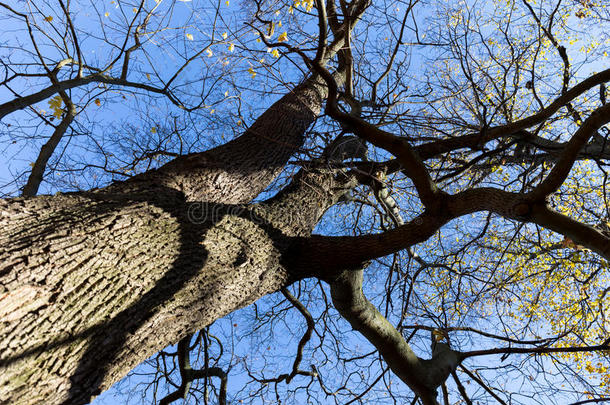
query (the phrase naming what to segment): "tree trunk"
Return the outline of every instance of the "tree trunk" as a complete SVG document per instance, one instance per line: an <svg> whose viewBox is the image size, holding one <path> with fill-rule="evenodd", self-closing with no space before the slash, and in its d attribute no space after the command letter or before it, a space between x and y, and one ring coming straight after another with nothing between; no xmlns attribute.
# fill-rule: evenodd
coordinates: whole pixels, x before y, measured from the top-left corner
<svg viewBox="0 0 610 405"><path fill-rule="evenodd" d="M246 203L263 191L304 142L304 133L319 112L327 90L317 78L309 78L271 106L242 136L218 148L177 158L162 167L97 191L22 199L0 200L0 341L0 403L86 403L149 356L232 311L245 306L303 276L297 269L291 272L284 262L295 238L309 235L326 209L355 184L355 179L331 170L306 170L299 173L285 190L267 202L246 206L229 204Z"/></svg>
<svg viewBox="0 0 610 405"><path fill-rule="evenodd" d="M183 192L189 201L203 201L228 204L247 203L261 193L281 171L287 162L303 145L305 131L313 122L320 111L327 89L319 78L313 77L306 80L271 106L239 137L232 141L207 151L191 154L177 158L158 169L144 173L129 180L130 183L149 182L159 184Z"/></svg>
<svg viewBox="0 0 610 405"><path fill-rule="evenodd" d="M225 205L247 202L263 191L303 143L305 131L319 113L326 89L318 80L309 78L275 103L239 138L212 150L180 157L160 168L93 192L0 201L0 342L0 403L85 403L125 375L132 368L155 352L223 316L285 286L289 281L288 271L281 265L281 256L291 241L291 236L309 234L322 214L344 191L340 185L335 187L333 173L301 173L287 190L272 201L250 207Z"/></svg>
<svg viewBox="0 0 610 405"><path fill-rule="evenodd" d="M182 192L162 187L147 192L113 193L103 191L0 201L0 225L4 231L0 237L0 339L3 343L0 353L0 403L85 403L125 375L132 368L155 352L236 309L243 307L301 277L286 265L284 258L296 236L308 235L326 209L335 203L356 181L342 174L336 175L331 171L308 170L297 174L292 184L271 200L250 206L186 202Z"/></svg>

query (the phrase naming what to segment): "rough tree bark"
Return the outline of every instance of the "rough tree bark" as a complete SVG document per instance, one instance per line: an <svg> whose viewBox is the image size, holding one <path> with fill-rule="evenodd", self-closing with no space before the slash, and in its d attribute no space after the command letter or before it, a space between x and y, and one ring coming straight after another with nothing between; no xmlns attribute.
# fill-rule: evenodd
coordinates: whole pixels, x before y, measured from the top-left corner
<svg viewBox="0 0 610 405"><path fill-rule="evenodd" d="M284 286L298 278L298 272L289 270L283 258L294 237L308 235L326 209L355 184L355 179L332 170L303 169L283 192L266 202L248 206L234 204L249 201L267 186L302 143L304 132L320 110L325 88L311 78L274 104L241 138L210 151L181 157L155 171L96 191L0 201L0 328L0 403L85 403L125 375L134 366L157 351L218 318Z"/></svg>

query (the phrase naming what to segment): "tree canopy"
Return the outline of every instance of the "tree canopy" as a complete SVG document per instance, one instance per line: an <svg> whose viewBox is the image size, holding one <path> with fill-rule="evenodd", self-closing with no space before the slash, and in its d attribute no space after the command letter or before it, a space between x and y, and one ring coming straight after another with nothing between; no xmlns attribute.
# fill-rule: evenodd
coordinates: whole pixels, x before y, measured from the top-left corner
<svg viewBox="0 0 610 405"><path fill-rule="evenodd" d="M0 403L86 403L120 380L111 391L134 402L243 403L600 403L610 400L610 201L610 107L608 103L610 10L602 0L437 1L302 0L156 0L122 1L29 0L0 3L3 36L0 40L0 143L5 162L0 164L0 372Z"/></svg>

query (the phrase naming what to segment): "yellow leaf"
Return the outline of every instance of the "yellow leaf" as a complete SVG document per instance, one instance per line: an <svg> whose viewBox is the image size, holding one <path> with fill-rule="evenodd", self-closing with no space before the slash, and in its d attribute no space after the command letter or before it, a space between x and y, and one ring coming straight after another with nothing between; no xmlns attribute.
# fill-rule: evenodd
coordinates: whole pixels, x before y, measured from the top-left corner
<svg viewBox="0 0 610 405"><path fill-rule="evenodd" d="M294 12L293 6L290 6L288 10L289 15L290 14L293 14Z"/></svg>
<svg viewBox="0 0 610 405"><path fill-rule="evenodd" d="M149 80L151 80L151 75L148 73L146 73L146 78Z"/></svg>
<svg viewBox="0 0 610 405"><path fill-rule="evenodd" d="M52 115L57 118L60 118L63 113L63 109L61 108L62 104L62 99L60 95L57 95L49 100L48 103L50 107L53 112Z"/></svg>
<svg viewBox="0 0 610 405"><path fill-rule="evenodd" d="M131 10L135 13L137 13L138 9L135 7Z"/></svg>
<svg viewBox="0 0 610 405"><path fill-rule="evenodd" d="M222 38L225 39L229 36L228 35L225 31L222 35Z"/></svg>
<svg viewBox="0 0 610 405"><path fill-rule="evenodd" d="M234 50L234 44L232 43L231 42L228 48L229 52L233 52Z"/></svg>
<svg viewBox="0 0 610 405"><path fill-rule="evenodd" d="M255 78L257 74L251 66L247 71L249 72L247 73L250 73L252 78Z"/></svg>
<svg viewBox="0 0 610 405"><path fill-rule="evenodd" d="M282 27L282 21L278 21L278 25L277 23L278 27Z"/></svg>
<svg viewBox="0 0 610 405"><path fill-rule="evenodd" d="M279 58L280 55L278 50L277 49L273 49L271 53L275 58Z"/></svg>
<svg viewBox="0 0 610 405"><path fill-rule="evenodd" d="M206 52L208 56L208 57L212 57L213 55L213 54L212 50L208 48L206 51Z"/></svg>
<svg viewBox="0 0 610 405"><path fill-rule="evenodd" d="M242 125L242 121L240 120L238 120L237 123L238 126L241 126Z"/></svg>
<svg viewBox="0 0 610 405"><path fill-rule="evenodd" d="M101 100L100 102L99 98L96 98L94 101L94 103L98 106L102 105L101 104Z"/></svg>
<svg viewBox="0 0 610 405"><path fill-rule="evenodd" d="M156 127L152 127L151 129L151 133L155 134L157 133L157 129Z"/></svg>
<svg viewBox="0 0 610 405"><path fill-rule="evenodd" d="M49 100L48 104L49 104L51 108L61 107L62 103L62 100L60 95L57 95Z"/></svg>
<svg viewBox="0 0 610 405"><path fill-rule="evenodd" d="M30 162L29 165L30 167L34 168L34 164L35 166L34 162Z"/></svg>
<svg viewBox="0 0 610 405"><path fill-rule="evenodd" d="M228 97L229 92L227 91L229 90L225 91L225 94L224 92L225 97Z"/></svg>
<svg viewBox="0 0 610 405"><path fill-rule="evenodd" d="M434 340L437 342L444 340L446 337L444 333L440 330L437 329L433 330L432 335L434 336Z"/></svg>
<svg viewBox="0 0 610 405"><path fill-rule="evenodd" d="M226 0L225 4L227 5L225 6L229 6L230 2L229 0Z"/></svg>
<svg viewBox="0 0 610 405"><path fill-rule="evenodd" d="M44 19L46 22L50 22L49 23L53 21L53 17L52 16L48 16Z"/></svg>
<svg viewBox="0 0 610 405"><path fill-rule="evenodd" d="M109 12L105 12L104 16L107 17L109 17Z"/></svg>
<svg viewBox="0 0 610 405"><path fill-rule="evenodd" d="M187 39L192 41L194 38L192 34L188 33L186 33L186 37Z"/></svg>
<svg viewBox="0 0 610 405"><path fill-rule="evenodd" d="M267 36L271 37L273 34L275 29L275 25L274 22L270 22L268 26L267 35Z"/></svg>
<svg viewBox="0 0 610 405"><path fill-rule="evenodd" d="M283 42L287 41L287 33L286 31L281 34L280 35L277 40L279 42Z"/></svg>

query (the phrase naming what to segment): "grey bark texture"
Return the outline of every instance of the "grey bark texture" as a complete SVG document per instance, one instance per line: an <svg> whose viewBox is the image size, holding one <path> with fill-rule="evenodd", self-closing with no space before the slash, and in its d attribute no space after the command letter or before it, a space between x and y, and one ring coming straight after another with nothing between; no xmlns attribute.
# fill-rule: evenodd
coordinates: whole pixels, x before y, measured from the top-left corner
<svg viewBox="0 0 610 405"><path fill-rule="evenodd" d="M84 403L119 379L140 362L169 344L227 314L279 289L298 278L299 274L284 262L295 236L308 235L326 209L337 201L354 180L330 171L302 171L285 191L271 200L250 206L192 203L184 201L183 195L175 190L121 193L96 192L7 200L0 202L2 234L0 241L1 280L0 341L7 344L0 349L0 403Z"/></svg>
<svg viewBox="0 0 610 405"><path fill-rule="evenodd" d="M326 88L319 79L312 78L305 81L272 105L239 137L234 140L210 150L181 157L170 162L158 169L144 173L129 180L128 184L153 183L181 191L189 201L203 201L230 204L249 202L261 192L280 172L288 160L303 144L305 131L312 123L321 110L322 102L326 95Z"/></svg>
<svg viewBox="0 0 610 405"><path fill-rule="evenodd" d="M322 214L355 184L355 180L335 170L302 170L285 190L269 201L248 206L234 204L249 201L264 189L303 142L303 134L320 110L325 88L309 80L274 104L241 138L211 151L182 157L156 171L92 192L0 200L0 342L0 404L86 403L155 352L232 311L243 307L301 277L283 262L295 237L309 235Z"/></svg>

